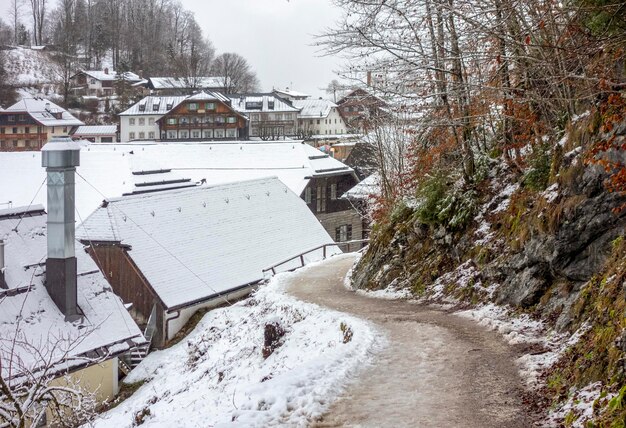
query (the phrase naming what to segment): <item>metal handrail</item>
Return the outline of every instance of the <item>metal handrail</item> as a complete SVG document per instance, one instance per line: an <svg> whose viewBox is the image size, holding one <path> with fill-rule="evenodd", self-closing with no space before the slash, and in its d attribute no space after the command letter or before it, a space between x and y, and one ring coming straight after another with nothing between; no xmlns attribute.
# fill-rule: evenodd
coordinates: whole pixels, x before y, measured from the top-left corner
<svg viewBox="0 0 626 428"><path fill-rule="evenodd" d="M276 268L299 258L301 264L298 268L305 267L304 258L305 255L323 248L323 259L326 259L327 252L326 251L327 247L334 247L332 246L340 247L344 245L347 245L359 243L369 242L369 239L362 239L360 240L355 240L323 244L316 247L308 250L297 255L284 260L267 268L262 270L262 272L265 276L265 273L271 271L272 275L276 275ZM295 268L291 270L298 269Z"/></svg>

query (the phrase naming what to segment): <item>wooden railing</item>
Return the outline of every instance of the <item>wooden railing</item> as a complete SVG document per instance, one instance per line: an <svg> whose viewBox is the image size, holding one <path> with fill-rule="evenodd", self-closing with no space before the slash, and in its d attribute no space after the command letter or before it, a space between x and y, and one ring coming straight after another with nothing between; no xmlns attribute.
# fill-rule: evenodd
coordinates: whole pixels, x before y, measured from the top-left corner
<svg viewBox="0 0 626 428"><path fill-rule="evenodd" d="M294 261L299 259L300 265L288 270L291 271L298 269L305 266L305 262L304 257L309 254L315 251L322 250L323 259L326 259L327 255L327 248L332 247L340 247L338 248L346 247L348 250L352 244L363 244L370 241L367 239L363 239L359 240L355 240L324 244L308 250L295 256L291 257L273 265L267 268L262 271L264 275L270 272L274 275L276 275L276 269L283 265Z"/></svg>

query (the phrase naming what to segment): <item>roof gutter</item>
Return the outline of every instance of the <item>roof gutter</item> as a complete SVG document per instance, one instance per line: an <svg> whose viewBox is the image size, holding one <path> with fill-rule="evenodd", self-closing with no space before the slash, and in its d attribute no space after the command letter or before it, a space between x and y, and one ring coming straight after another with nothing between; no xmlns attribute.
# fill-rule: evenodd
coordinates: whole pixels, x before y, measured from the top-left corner
<svg viewBox="0 0 626 428"><path fill-rule="evenodd" d="M233 293L258 284L262 282L265 279L260 279L236 287L234 288L230 288L226 291L220 293L216 293L206 297L196 299L192 301L181 304L171 307L165 308L167 313L174 312L200 304L214 299L226 296ZM176 317L171 319L178 318Z"/></svg>

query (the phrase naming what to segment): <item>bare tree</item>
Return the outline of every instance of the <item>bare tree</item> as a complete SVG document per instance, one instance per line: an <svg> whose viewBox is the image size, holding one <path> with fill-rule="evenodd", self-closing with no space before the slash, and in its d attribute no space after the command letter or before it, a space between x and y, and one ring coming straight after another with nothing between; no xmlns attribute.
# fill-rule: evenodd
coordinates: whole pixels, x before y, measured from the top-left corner
<svg viewBox="0 0 626 428"><path fill-rule="evenodd" d="M227 94L251 92L257 90L258 82L256 75L245 58L238 54L234 53L223 53L216 58L211 69L211 73L216 77L220 78Z"/></svg>
<svg viewBox="0 0 626 428"><path fill-rule="evenodd" d="M43 36L43 32L45 27L47 8L46 10L47 0L30 0L31 10L31 14L33 26L33 45L42 45L44 40Z"/></svg>
<svg viewBox="0 0 626 428"><path fill-rule="evenodd" d="M24 0L11 0L9 12L9 17L12 25L13 31L13 43L18 46L19 36L20 22L23 15L23 9L25 5Z"/></svg>

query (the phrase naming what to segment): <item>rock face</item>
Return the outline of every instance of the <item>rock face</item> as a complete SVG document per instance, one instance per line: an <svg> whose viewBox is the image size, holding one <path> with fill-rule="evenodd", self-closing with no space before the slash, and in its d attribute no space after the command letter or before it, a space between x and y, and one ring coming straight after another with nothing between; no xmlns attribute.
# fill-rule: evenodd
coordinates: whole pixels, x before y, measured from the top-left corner
<svg viewBox="0 0 626 428"><path fill-rule="evenodd" d="M546 316L556 315L557 328L566 328L570 322L568 309L575 300L581 288L593 275L602 270L611 251L611 243L626 232L626 210L614 210L626 203L626 198L622 195L607 192L602 184L606 176L602 169L590 166L581 169L573 183L560 189L557 197L549 203L544 200L544 210L538 215L551 218L554 224L551 228L528 227L529 235L522 247L515 252L506 245L490 246L491 256L482 261L473 231L450 233L442 227L426 226L415 221L409 208L392 223L375 234L376 238L353 272L352 281L354 287L368 289L383 288L390 286L412 288L417 294L429 289L443 275L470 259L479 266L480 280L483 284L498 284L492 297L498 304L507 304L524 308L537 308ZM532 222L537 213L528 206L522 221ZM539 205L539 198L544 198L543 194L536 194L529 204ZM512 227L504 216L503 230ZM481 244L489 248L491 242ZM465 299L467 294L460 293Z"/></svg>
<svg viewBox="0 0 626 428"><path fill-rule="evenodd" d="M541 298L554 283L567 282L574 285L572 290L576 291L581 285L602 269L610 252L611 242L626 232L626 210L615 212L613 210L625 202L624 196L604 191L602 187L602 173L595 168L588 168L577 185L571 192L581 192L576 195L561 195L565 197L579 196L580 202L568 210L564 210L556 232L536 235L529 240L521 251L508 257L497 269L502 285L498 292L496 301L522 307L529 307L537 304ZM571 296L561 295L561 302L552 302L552 306L565 305Z"/></svg>

